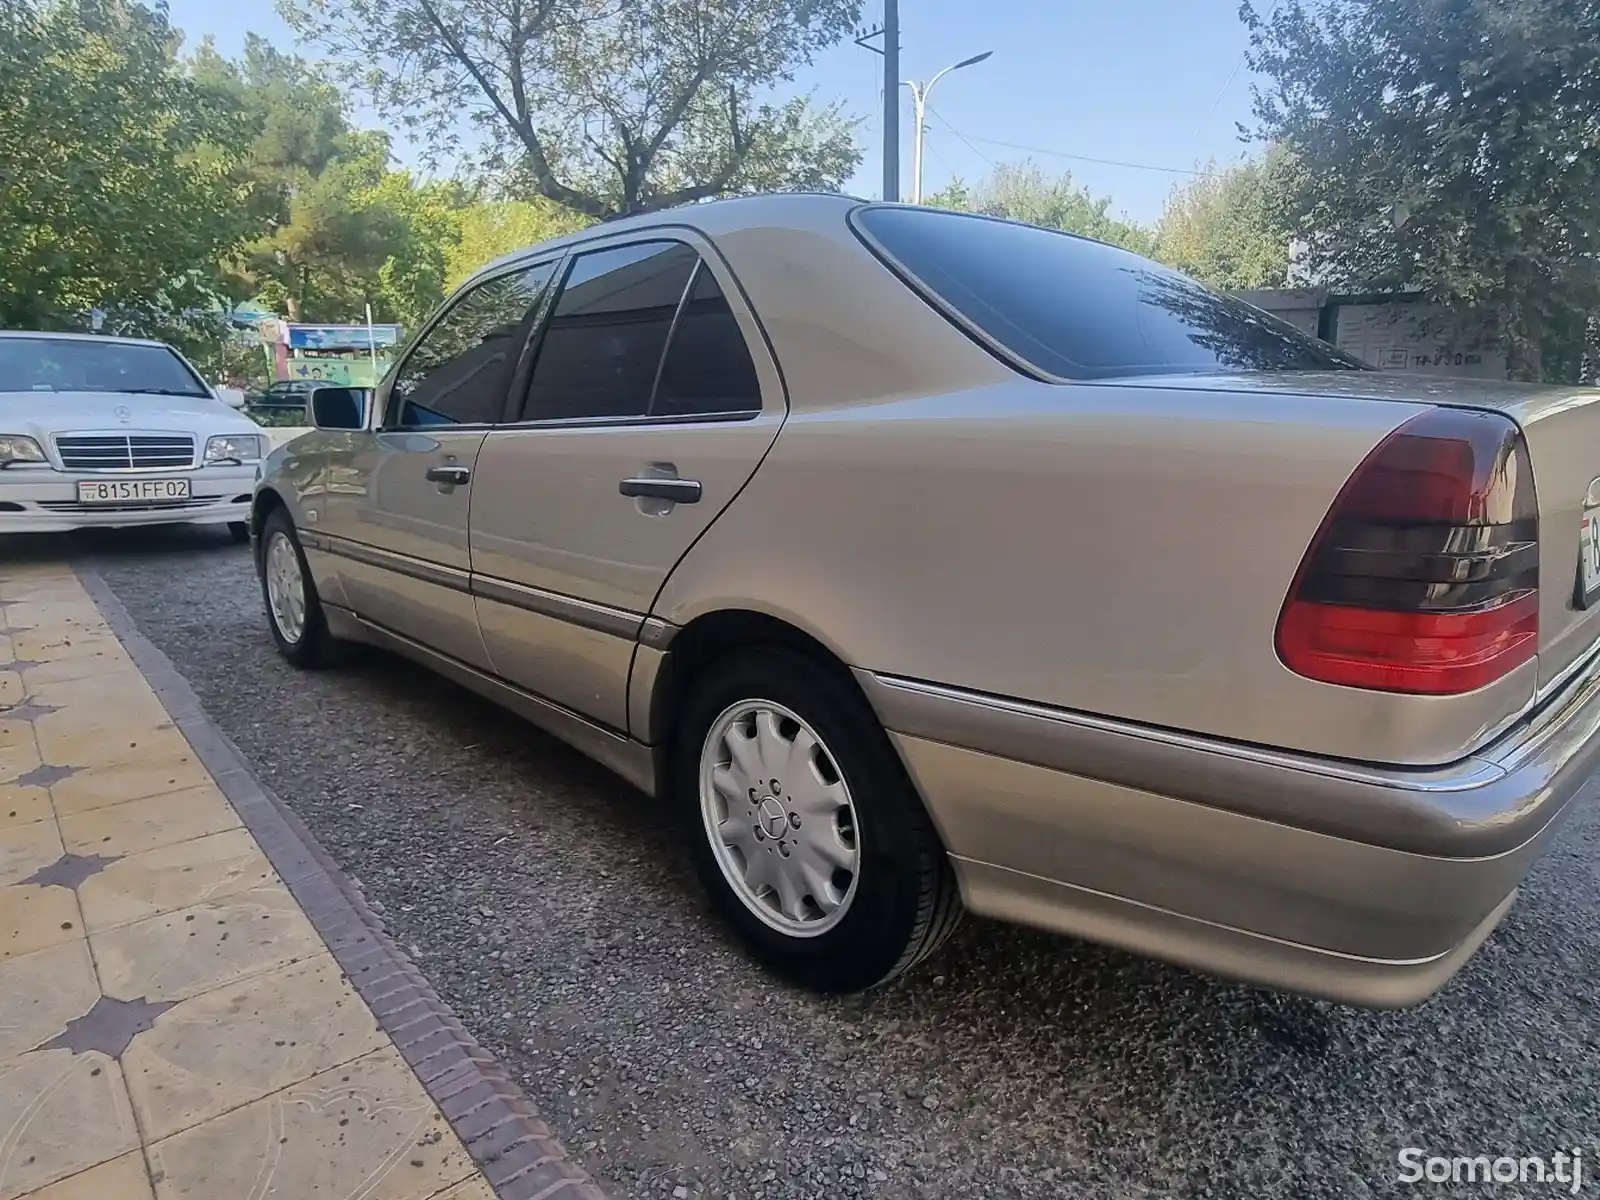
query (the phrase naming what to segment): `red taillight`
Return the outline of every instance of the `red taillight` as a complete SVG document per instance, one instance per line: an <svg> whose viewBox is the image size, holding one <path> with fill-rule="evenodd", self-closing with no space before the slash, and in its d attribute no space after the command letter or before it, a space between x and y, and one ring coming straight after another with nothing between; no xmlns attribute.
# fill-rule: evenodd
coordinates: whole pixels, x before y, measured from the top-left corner
<svg viewBox="0 0 1600 1200"><path fill-rule="evenodd" d="M1276 642L1281 660L1296 673L1320 681L1382 691L1441 695L1468 692L1494 681L1536 656L1538 636L1538 525L1532 474L1526 445L1515 423L1498 414L1438 408L1410 420L1373 451L1346 484L1307 553L1278 622Z"/></svg>

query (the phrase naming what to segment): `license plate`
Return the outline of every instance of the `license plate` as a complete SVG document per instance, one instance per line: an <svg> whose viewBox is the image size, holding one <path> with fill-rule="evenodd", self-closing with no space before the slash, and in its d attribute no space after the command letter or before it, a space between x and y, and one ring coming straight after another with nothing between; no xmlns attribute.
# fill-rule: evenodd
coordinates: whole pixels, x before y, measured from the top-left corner
<svg viewBox="0 0 1600 1200"><path fill-rule="evenodd" d="M1581 608L1591 607L1600 597L1600 506L1584 510L1580 536L1580 561L1578 603Z"/></svg>
<svg viewBox="0 0 1600 1200"><path fill-rule="evenodd" d="M146 501L184 500L190 497L190 480L139 479L135 480L81 481L77 484L78 502L85 504L111 504Z"/></svg>

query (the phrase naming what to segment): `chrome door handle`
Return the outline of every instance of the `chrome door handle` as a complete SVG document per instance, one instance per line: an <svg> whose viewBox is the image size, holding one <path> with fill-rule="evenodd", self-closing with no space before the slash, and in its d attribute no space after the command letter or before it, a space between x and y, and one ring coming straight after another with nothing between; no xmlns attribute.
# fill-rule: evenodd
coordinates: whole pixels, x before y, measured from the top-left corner
<svg viewBox="0 0 1600 1200"><path fill-rule="evenodd" d="M668 478L634 477L622 480L619 484L620 495L627 497L649 497L683 504L698 503L703 493L700 481L690 479Z"/></svg>
<svg viewBox="0 0 1600 1200"><path fill-rule="evenodd" d="M426 480L445 485L464 485L470 480L471 472L469 468L457 465L436 465L428 468L425 474Z"/></svg>

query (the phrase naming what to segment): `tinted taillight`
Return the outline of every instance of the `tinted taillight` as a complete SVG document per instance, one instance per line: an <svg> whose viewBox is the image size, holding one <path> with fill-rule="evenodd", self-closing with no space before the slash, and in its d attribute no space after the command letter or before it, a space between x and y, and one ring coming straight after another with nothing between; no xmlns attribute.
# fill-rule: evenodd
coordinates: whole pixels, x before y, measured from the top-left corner
<svg viewBox="0 0 1600 1200"><path fill-rule="evenodd" d="M1412 419L1378 445L1347 482L1306 555L1278 622L1276 642L1281 660L1296 673L1320 681L1373 690L1440 695L1461 693L1487 685L1536 655L1538 635L1538 523L1532 472L1525 442L1513 421L1494 413L1438 408Z"/></svg>

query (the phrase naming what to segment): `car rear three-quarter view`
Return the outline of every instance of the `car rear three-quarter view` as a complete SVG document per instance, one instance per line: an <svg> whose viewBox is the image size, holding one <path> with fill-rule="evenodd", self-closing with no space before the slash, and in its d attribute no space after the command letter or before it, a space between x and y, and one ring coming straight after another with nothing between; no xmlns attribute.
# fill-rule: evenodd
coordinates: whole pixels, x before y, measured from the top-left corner
<svg viewBox="0 0 1600 1200"><path fill-rule="evenodd" d="M516 255L466 287L437 326L502 292L515 310L475 316L472 337L422 335L369 407L274 454L256 497L267 592L280 647L308 664L337 636L395 648L528 715L678 808L706 888L747 945L772 968L813 987L850 991L890 979L936 948L963 908L1275 987L1372 1006L1416 1003L1444 984L1492 931L1594 767L1600 740L1600 393L1380 374L1263 313L1125 251L1065 234L981 217L817 195L734 200L618 222ZM467 420L450 414L464 386L493 390Z"/></svg>

